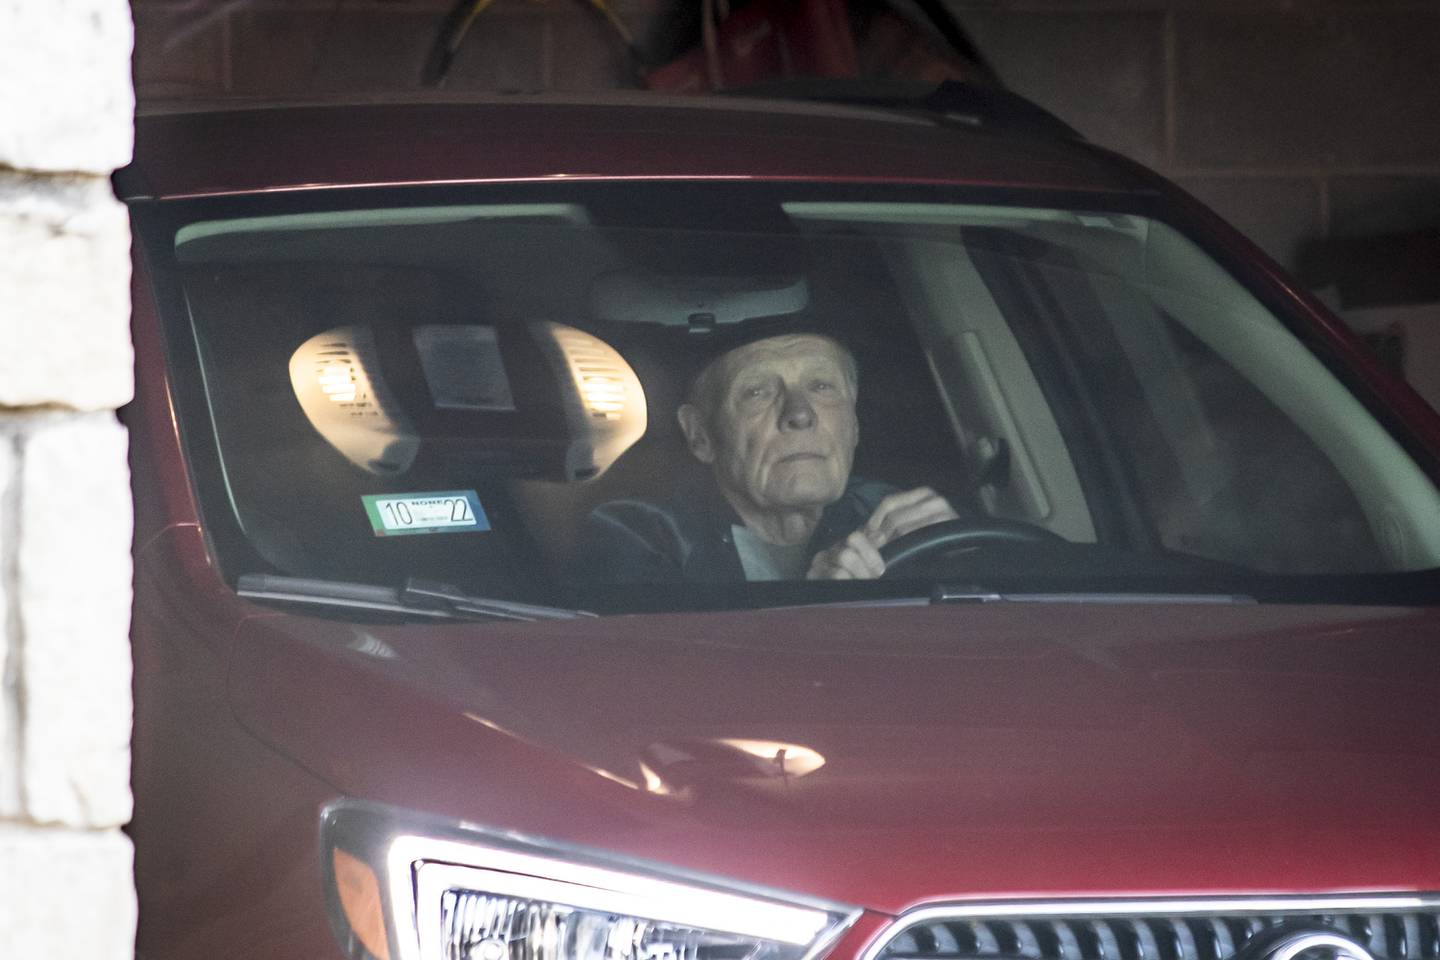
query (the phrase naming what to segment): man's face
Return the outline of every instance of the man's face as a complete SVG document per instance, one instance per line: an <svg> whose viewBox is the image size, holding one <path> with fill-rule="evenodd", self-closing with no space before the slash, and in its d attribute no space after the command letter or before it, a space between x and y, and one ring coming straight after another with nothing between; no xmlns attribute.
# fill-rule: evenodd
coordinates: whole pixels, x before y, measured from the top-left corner
<svg viewBox="0 0 1440 960"><path fill-rule="evenodd" d="M738 497L759 510L776 512L822 507L840 498L848 479L858 436L854 388L847 357L833 340L817 335L788 335L764 339L738 348L720 358L716 385L710 393L714 407L698 432L686 428L696 457L713 465L719 486L733 500Z"/></svg>

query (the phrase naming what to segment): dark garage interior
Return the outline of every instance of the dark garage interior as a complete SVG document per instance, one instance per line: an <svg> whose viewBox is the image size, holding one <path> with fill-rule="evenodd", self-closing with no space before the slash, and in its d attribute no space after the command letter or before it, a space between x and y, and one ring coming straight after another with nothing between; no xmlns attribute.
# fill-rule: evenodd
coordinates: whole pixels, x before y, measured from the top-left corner
<svg viewBox="0 0 1440 960"><path fill-rule="evenodd" d="M360 938L330 927L342 869L354 904L377 916L360 858L321 860L316 810L337 796L425 807L450 829L478 825L594 846L723 878L826 897L898 916L914 904L1045 891L1145 903L1123 949L1087 905L1071 917L1092 954L1059 945L1047 960L1440 960L1437 665L1440 419L1440 303L1440 0L26 0L0 4L0 322L0 771L0 956L275 956L357 951ZM195 324L180 281L176 218L235 199L206 193L205 166L236 143L239 170L278 159L302 174L256 185L297 196L240 197L284 220L328 183L423 191L472 190L494 155L443 143L494 143L495 125L469 102L535 93L584 102L595 91L690 93L821 79L873 90L954 80L1024 96L1096 144L1156 170L1214 209L1340 317L1424 399L1404 389L1229 230L1214 231L1277 299L1305 304L1344 405L1286 395L1355 466L1376 522L1328 509L1339 486L1253 426L1233 381L1197 380L1245 442L1223 463L1180 416L1114 438L1175 442L1195 471L1152 471L1163 518L1187 539L1210 518L1235 543L1271 530L1242 518L1282 512L1328 564L1361 568L1385 545L1398 560L1381 572L1276 575L1269 596L1182 579L1199 593L1025 593L1026 607L970 576L887 595L865 612L770 606L661 611L645 636L628 620L596 620L578 599L552 608L488 599L488 570L451 547L477 593L410 576L350 582L353 555L291 522L313 502L332 503L361 548L430 550L441 538L382 539L364 512L380 503L472 503L368 472L352 490L315 485L258 524L268 548L336 559L307 597L274 586L298 569L265 557L226 581L191 478L214 479L182 446L216 431L204 385ZM168 113L275 104L442 100L428 129L411 110L378 110L400 126L347 128L402 168L426 152L419 177L386 181L370 153L366 181L303 175L361 153L283 124L328 111L247 114L231 141ZM834 140L782 126L785 110L747 111L816 170L884 181L898 156L927 191L982 154L968 130L942 155L875 138L877 166L853 175ZM350 466L309 421L288 363L252 364L239 349L216 351L235 378L238 412L256 383L289 411L289 433L257 414L246 437L311 442L321 468ZM583 118L514 151L531 166L493 176L518 196L546 178L580 180L597 150ZM896 443L862 467L943 470L993 500L1020 446L978 428L965 473ZM600 495L538 477L489 514L521 516L521 494L558 488L546 549L576 560L579 524ZM676 195L663 124L643 131L657 150L621 150L606 120L614 180L658 180L686 216L723 207ZM1177 939L1202 922L1220 939L1273 928L1288 939L1204 954L1135 949L1184 895ZM135 106L147 127L191 124L205 164L152 148L148 161L180 185L171 192L138 190ZM337 242L310 288L360 309L402 301L412 289L379 272L368 288L337 268L347 247ZM821 289L867 321L896 300L836 257ZM583 262L568 287L505 274L512 303L587 291ZM982 266L1047 271L970 223ZM998 915L994 951L939 960L1020 960L1020 916ZM684 113L690 163L718 153L703 110ZM1195 895L1259 896L1267 911L1224 919ZM875 914L836 958L925 960L897 936L893 952L859 952ZM1315 921L1343 917L1345 938L1289 927L1304 893ZM1138 375L1112 388L1116 411L1085 423L1132 425L1119 401L1145 396ZM195 355L177 388L164 347L178 329ZM751 180L750 158L738 137L718 179ZM899 403L862 410L870 437L900 420ZM314 399L335 383L337 361L303 368ZM231 486L206 487L248 545ZM1282 353L1263 371L1291 384L1303 352ZM811 201L806 228L835 250L822 204ZM239 295L231 311L238 344L258 325ZM627 182L606 214L650 210ZM253 459L255 482L291 479L276 459ZM494 553L494 571L565 570ZM477 498L458 533L491 533ZM615 483L665 479L635 459ZM901 364L884 375L897 398L915 381ZM231 275L244 278L245 231L235 230ZM1208 347L1192 335L1174 355L1188 364ZM460 338L461 357L486 356L483 337ZM451 224L415 223L438 249ZM480 243L445 247L468 270ZM696 782L719 802L692 814ZM842 124L870 131L877 118L845 112ZM174 276L145 266L146 242ZM987 172L962 185L1014 186ZM821 950L754 956L807 960ZM1248 361L1255 340L1228 341Z"/></svg>
<svg viewBox="0 0 1440 960"><path fill-rule="evenodd" d="M949 0L947 13L999 81L1058 115L1090 139L1157 169L1208 203L1331 304L1432 402L1440 402L1440 82L1440 5L1410 0L1257 0L1248 4L1216 0ZM686 0L617 0L607 17L583 0L497 0L487 6L430 0L134 0L136 88L141 107L222 100L319 100L435 89L449 99L477 92L583 91L673 84L673 73L656 72L701 45L703 13L710 12L722 58L757 40L744 26L744 5L728 11ZM955 53L921 6L900 2L848 10L857 74L873 77L974 77L984 72ZM442 28L462 6L468 22L439 83L425 81ZM804 73L803 57L832 48L835 39L794 36L782 72Z"/></svg>

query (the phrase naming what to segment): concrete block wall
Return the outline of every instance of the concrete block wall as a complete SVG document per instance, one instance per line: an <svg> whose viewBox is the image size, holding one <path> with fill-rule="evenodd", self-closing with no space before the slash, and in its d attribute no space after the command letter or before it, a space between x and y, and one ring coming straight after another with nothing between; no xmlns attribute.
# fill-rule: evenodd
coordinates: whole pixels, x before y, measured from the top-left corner
<svg viewBox="0 0 1440 960"><path fill-rule="evenodd" d="M113 412L130 398L129 239L126 214L109 189L108 174L129 159L132 138L131 21L127 0L0 0L0 334L6 346L0 352L0 865L0 957L133 957L135 910L130 843L119 829L129 819L130 659L129 643L131 517L124 431Z"/></svg>
<svg viewBox="0 0 1440 960"><path fill-rule="evenodd" d="M215 0L134 0L136 33L135 72L137 91L142 100L324 96L341 91L379 92L418 89L423 64L452 0ZM603 21L583 0L495 0L470 29L446 79L446 90L528 91L597 89L633 85L623 46ZM613 0L612 5L643 47L653 48L673 22L669 0Z"/></svg>
<svg viewBox="0 0 1440 960"><path fill-rule="evenodd" d="M1098 0L950 0L952 8L1010 85L1056 112L1092 139L1159 169L1211 205L1292 270L1301 266L1305 244L1326 236L1359 236L1440 227L1440 4L1430 0Z"/></svg>
<svg viewBox="0 0 1440 960"><path fill-rule="evenodd" d="M1440 4L1432 0L948 0L954 12L1009 85L1058 113L1093 140L1121 151L1179 180L1291 268L1299 267L1305 244L1319 237L1440 227ZM425 55L451 0L134 0L137 35L136 82L141 100L271 96L416 89ZM497 0L473 25L446 85L453 90L589 89L633 85L622 48L582 0ZM616 8L650 56L664 56L693 23L699 0L615 0Z"/></svg>
<svg viewBox="0 0 1440 960"><path fill-rule="evenodd" d="M1326 243L1440 229L1440 1L1418 0L947 0L1007 83L1067 120L1089 138L1155 167L1210 205L1324 298L1436 407L1440 409L1440 305L1398 283L1383 303L1347 303L1327 267Z"/></svg>

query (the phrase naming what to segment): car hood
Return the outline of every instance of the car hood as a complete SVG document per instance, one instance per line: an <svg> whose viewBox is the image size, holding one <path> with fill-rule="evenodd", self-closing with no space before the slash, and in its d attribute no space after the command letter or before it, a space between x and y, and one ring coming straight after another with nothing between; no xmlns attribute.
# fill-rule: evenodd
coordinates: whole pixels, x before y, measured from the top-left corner
<svg viewBox="0 0 1440 960"><path fill-rule="evenodd" d="M236 715L253 732L348 795L893 912L922 901L964 897L1440 889L1440 699L1435 692L1440 616L1424 611L1210 604L1007 603L905 608L828 608L633 617L515 625L373 626L280 615L250 618L237 636L229 692Z"/></svg>

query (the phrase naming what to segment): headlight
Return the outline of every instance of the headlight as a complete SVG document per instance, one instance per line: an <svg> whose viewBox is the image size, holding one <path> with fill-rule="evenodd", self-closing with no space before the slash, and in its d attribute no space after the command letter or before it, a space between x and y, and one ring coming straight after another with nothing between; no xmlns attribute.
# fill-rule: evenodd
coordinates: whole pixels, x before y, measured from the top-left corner
<svg viewBox="0 0 1440 960"><path fill-rule="evenodd" d="M705 880L479 830L438 824L384 808L344 801L325 809L322 827L332 920L340 940L356 960L807 960L832 944L859 914L854 909L765 892L728 888Z"/></svg>

